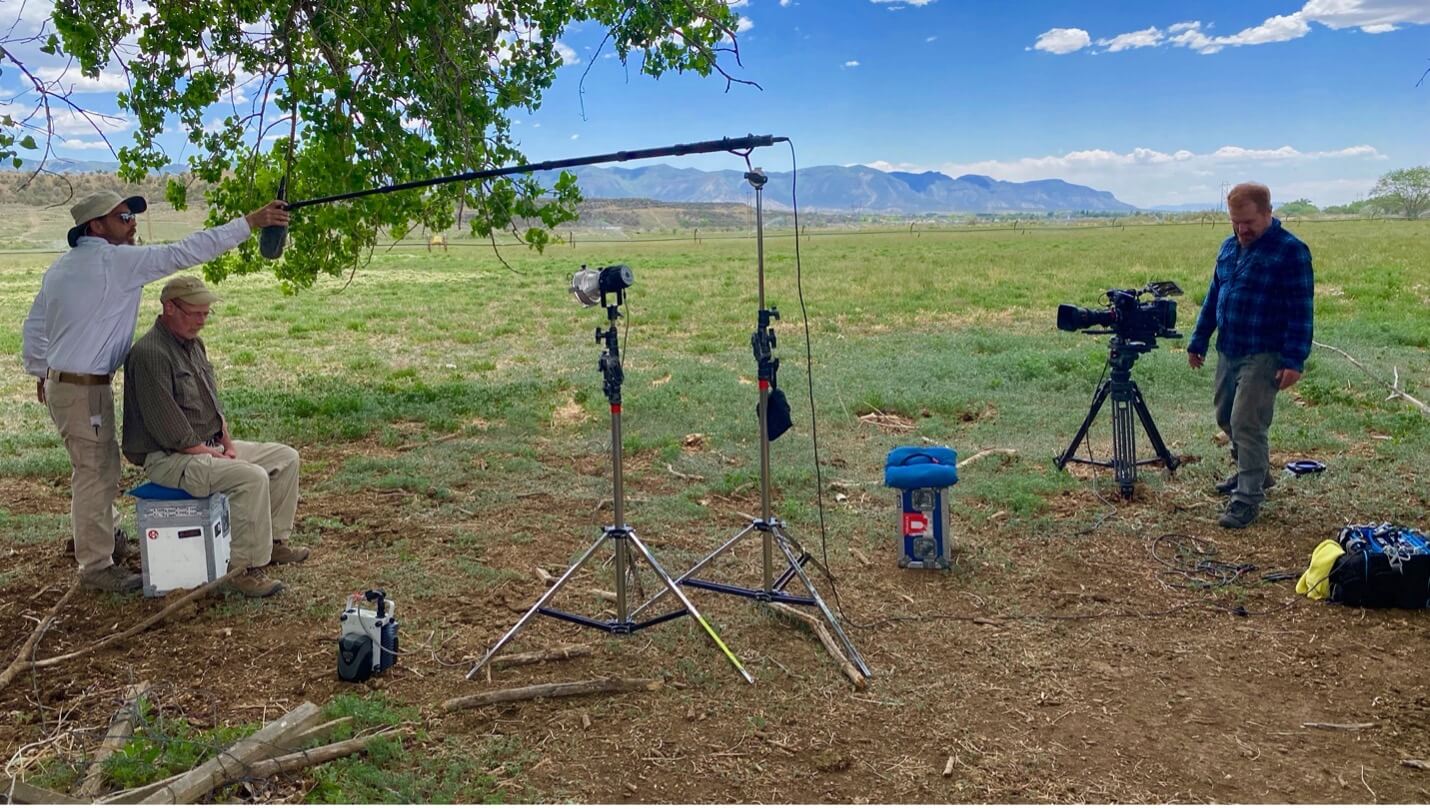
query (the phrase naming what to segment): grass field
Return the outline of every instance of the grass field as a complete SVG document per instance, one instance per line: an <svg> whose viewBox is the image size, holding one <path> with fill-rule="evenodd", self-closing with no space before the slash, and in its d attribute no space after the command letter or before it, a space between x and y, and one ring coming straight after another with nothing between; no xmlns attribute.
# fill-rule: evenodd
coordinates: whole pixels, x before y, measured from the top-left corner
<svg viewBox="0 0 1430 809"><path fill-rule="evenodd" d="M329 637L343 593L381 583L400 601L406 634L435 648L385 686L388 698L419 711L452 767L492 767L494 737L510 767L473 793L417 784L393 800L751 801L765 799L906 802L990 800L1366 800L1352 769L1297 770L1326 749L1349 755L1333 738L1282 740L1239 724L1253 707L1291 731L1303 720L1364 717L1312 689L1356 675L1412 728L1430 728L1425 692L1393 674L1414 670L1395 644L1424 644L1425 614L1368 614L1380 663L1335 662L1296 645L1349 630L1352 611L1300 602L1286 583L1243 580L1194 592L1167 586L1150 543L1163 534L1197 535L1261 569L1298 570L1344 520L1426 524L1430 421L1337 353L1316 349L1301 383L1281 399L1272 436L1273 462L1310 456L1328 464L1322 477L1281 481L1257 527L1237 535L1215 528L1218 503L1206 490L1230 470L1210 413L1212 369L1188 369L1181 341L1167 341L1133 370L1166 441L1188 463L1172 478L1144 469L1135 502L1114 502L1110 479L1051 465L1081 421L1107 358L1104 340L1055 330L1058 303L1098 307L1103 290L1170 278L1184 287L1178 326L1190 331L1226 226L1187 225L879 234L814 233L801 240L799 267L790 233L769 234L765 264L795 428L772 446L777 514L840 574L840 605L877 674L869 696L850 694L819 651L748 605L705 594L698 602L766 684L744 692L694 631L677 622L630 641L609 640L585 670L641 677L655 667L674 685L649 713L616 697L579 708L547 703L458 719L438 717L432 698L465 692L464 668L439 664L479 654L542 591L531 566L558 571L609 520L608 423L592 332L605 314L573 303L565 287L580 264L628 263L635 272L624 329L628 517L671 569L683 570L758 507L754 370L748 343L756 306L753 240L603 242L583 237L539 255L458 245L443 253L398 246L352 274L285 297L268 278L229 279L204 334L236 436L294 444L305 455L301 538L314 546L314 563L280 575L294 587L276 604L219 603L166 640L196 658L214 655L212 628L246 623L234 645L279 631L304 652L241 686L186 664L170 674L175 705L192 677L205 681L204 702L282 700L341 691L312 636ZM1430 376L1430 222L1305 222L1290 225L1314 250L1317 336L1424 401ZM0 384L0 551L13 559L0 574L0 600L37 615L36 582L66 583L68 460L19 364L19 325L53 253L0 254L0 353L13 358ZM965 458L986 447L1017 450L970 465L952 494L957 567L949 576L897 570L893 498L881 485L883 456L893 446L925 442L952 445ZM1427 782L1391 759L1429 757L1424 734L1371 737L1364 748L1379 799L1424 802ZM1175 705L1200 697L1198 716L1261 752L1254 758L1225 742L1148 740ZM697 762L676 763L709 740L759 748L758 756L705 759L682 793L659 788ZM114 684L152 668L158 647L141 643L100 667ZM343 789L328 773L290 794L343 802L384 799ZM1015 616L1097 612L1141 615L1135 623L1019 619ZM57 652L103 632L79 618L46 641ZM806 368L811 368L824 492L819 515ZM581 631L538 620L522 638L593 641ZM38 724L0 734L4 754L45 735ZM146 291L139 326L146 330L157 309L158 284ZM899 751L866 739L873 723L888 726ZM1249 634L1226 613L1240 607L1268 634ZM50 225L37 219L0 239L21 242ZM1071 741L1060 737L1059 714L1085 717ZM1092 451L1107 457L1107 417L1093 429ZM762 792L800 773L808 776L796 791ZM0 637L12 649L29 629L12 625ZM0 707L20 710L23 692L11 688ZM958 777L938 778L946 757L957 757ZM966 623L973 615L1002 616L991 629ZM138 617L151 605L128 598L122 610ZM570 680L567 670L522 675Z"/></svg>

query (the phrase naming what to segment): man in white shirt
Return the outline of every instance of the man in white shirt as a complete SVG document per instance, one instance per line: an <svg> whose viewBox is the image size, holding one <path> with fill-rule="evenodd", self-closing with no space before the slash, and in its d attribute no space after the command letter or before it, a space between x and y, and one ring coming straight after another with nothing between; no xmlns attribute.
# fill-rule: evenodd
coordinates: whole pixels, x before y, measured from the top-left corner
<svg viewBox="0 0 1430 809"><path fill-rule="evenodd" d="M72 461L72 530L82 586L113 593L140 589L142 577L114 565L116 546L113 503L119 492L121 461L115 430L112 377L124 361L133 338L144 284L214 259L246 240L254 230L271 225L288 225L289 214L277 200L229 223L190 235L175 244L135 247L136 216L148 207L143 197L124 198L110 190L88 195L70 209L76 225L68 233L69 250L49 268L23 327L22 357L27 371L37 378L37 399L46 405Z"/></svg>

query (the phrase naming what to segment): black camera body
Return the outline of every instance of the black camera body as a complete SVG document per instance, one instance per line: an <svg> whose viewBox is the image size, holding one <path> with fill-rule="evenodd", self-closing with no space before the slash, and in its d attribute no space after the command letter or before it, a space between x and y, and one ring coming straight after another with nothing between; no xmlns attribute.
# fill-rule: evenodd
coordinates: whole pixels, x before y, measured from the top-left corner
<svg viewBox="0 0 1430 809"><path fill-rule="evenodd" d="M1184 336L1175 330L1176 320L1176 303L1171 297L1182 294L1180 287L1172 281L1151 282L1143 289L1110 289L1106 294L1108 305L1106 309L1091 309L1065 304L1058 306L1057 327L1065 331L1080 331L1091 334L1114 334L1127 343L1144 344L1149 348L1154 346L1157 338L1175 339ZM1150 296L1151 300L1143 300L1143 296Z"/></svg>

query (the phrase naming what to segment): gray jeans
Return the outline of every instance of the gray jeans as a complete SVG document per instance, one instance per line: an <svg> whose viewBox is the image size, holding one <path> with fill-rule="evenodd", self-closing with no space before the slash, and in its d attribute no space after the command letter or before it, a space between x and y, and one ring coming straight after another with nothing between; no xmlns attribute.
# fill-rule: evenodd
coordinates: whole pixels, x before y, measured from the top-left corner
<svg viewBox="0 0 1430 809"><path fill-rule="evenodd" d="M1279 368L1279 356L1273 352L1234 357L1218 355L1216 370L1214 403L1217 424L1231 438L1231 451L1238 468L1238 485L1232 496L1234 500L1258 505L1265 499L1263 484L1270 470L1269 431L1272 422L1278 389L1275 375Z"/></svg>

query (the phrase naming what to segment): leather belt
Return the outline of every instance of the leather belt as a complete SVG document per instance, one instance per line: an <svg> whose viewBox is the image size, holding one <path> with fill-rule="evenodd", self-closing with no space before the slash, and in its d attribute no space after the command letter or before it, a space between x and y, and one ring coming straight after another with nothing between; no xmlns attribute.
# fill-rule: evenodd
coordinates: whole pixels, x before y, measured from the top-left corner
<svg viewBox="0 0 1430 809"><path fill-rule="evenodd" d="M109 385L112 377L108 374L101 375L95 374L66 372L48 369L47 374L48 379L65 383L79 385Z"/></svg>

